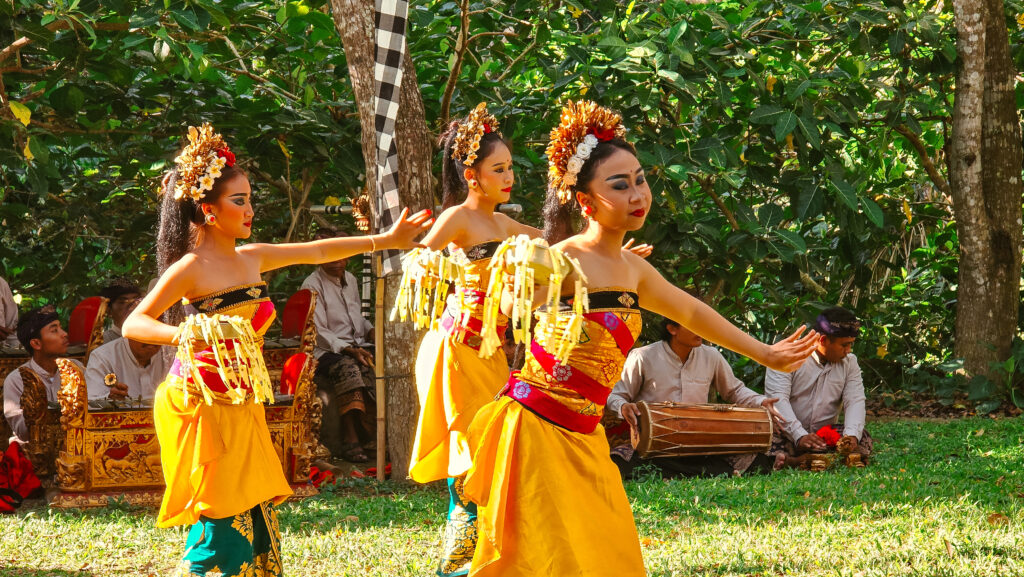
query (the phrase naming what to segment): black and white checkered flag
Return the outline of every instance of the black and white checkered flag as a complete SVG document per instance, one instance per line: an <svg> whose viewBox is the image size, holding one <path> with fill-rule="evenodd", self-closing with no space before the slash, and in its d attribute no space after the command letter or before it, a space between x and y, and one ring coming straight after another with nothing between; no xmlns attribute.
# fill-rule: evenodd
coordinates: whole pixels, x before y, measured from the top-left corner
<svg viewBox="0 0 1024 577"><path fill-rule="evenodd" d="M376 0L376 53L374 73L376 102L375 109L375 123L377 152L376 183L377 205L376 224L378 232L386 231L396 222L401 212L398 188L398 155L395 140L395 128L399 105L399 94L403 73L402 68L406 47L406 30L408 10L408 0ZM385 275L400 270L400 251L389 250L382 254L380 275Z"/></svg>

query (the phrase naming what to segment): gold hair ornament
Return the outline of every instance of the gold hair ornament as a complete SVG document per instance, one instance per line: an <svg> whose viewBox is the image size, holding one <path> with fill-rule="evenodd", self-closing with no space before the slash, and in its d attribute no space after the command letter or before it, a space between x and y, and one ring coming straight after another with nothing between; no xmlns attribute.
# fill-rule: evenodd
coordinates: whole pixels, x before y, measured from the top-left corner
<svg viewBox="0 0 1024 577"><path fill-rule="evenodd" d="M481 140L484 134L496 131L497 121L495 117L487 112L486 103L479 103L467 117L458 127L452 149L452 155L456 160L460 160L464 166L471 166L476 162Z"/></svg>
<svg viewBox="0 0 1024 577"><path fill-rule="evenodd" d="M188 137L189 142L175 159L178 175L174 190L174 199L179 201L187 197L197 202L204 198L206 192L212 190L215 179L221 176L221 172L225 166L235 166L235 157L220 134L214 132L212 125L205 123L199 127L189 126Z"/></svg>
<svg viewBox="0 0 1024 577"><path fill-rule="evenodd" d="M598 144L617 138L621 139L625 137L626 131L620 115L591 101L569 101L562 110L559 124L551 130L549 144L546 151L549 166L548 171L549 187L556 191L561 205L572 201L573 188L577 181L578 174Z"/></svg>

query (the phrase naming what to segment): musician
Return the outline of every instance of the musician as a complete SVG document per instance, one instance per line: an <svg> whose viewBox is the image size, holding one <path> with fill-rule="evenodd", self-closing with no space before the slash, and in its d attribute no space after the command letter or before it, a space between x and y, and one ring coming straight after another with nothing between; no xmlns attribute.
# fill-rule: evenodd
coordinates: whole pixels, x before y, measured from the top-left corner
<svg viewBox="0 0 1024 577"><path fill-rule="evenodd" d="M16 332L16 328L18 323L18 307L14 299L10 286L4 278L0 276L0 347L17 348L19 345Z"/></svg>
<svg viewBox="0 0 1024 577"><path fill-rule="evenodd" d="M314 355L319 361L314 377L319 396L324 405L321 440L334 456L356 464L370 461L367 453L375 449L376 432L374 423L369 417L375 415L375 380L373 347L374 327L362 314L356 277L346 270L348 258L320 265L302 284L302 288L314 290L319 294L314 317L317 333L317 342ZM345 232L322 229L315 236L316 240L347 236Z"/></svg>
<svg viewBox="0 0 1024 577"><path fill-rule="evenodd" d="M35 373L45 385L48 402L56 402L61 382L56 360L66 355L68 347L68 336L62 327L59 319L52 306L48 306L31 310L22 317L17 326L17 336L22 346L32 354L30 360L22 365ZM28 426L24 418L21 401L24 388L24 383L19 370L13 370L5 379L3 388L4 406L4 415L14 434L10 440L25 444L29 438Z"/></svg>
<svg viewBox="0 0 1024 577"><path fill-rule="evenodd" d="M775 457L775 469L802 466L809 453L832 451L840 439L851 444L852 452L860 454L865 464L873 449L873 441L865 430L865 395L861 372L856 356L851 353L851 348L859 334L861 323L851 311L841 307L833 307L823 311L818 317L814 328L821 335L816 349L808 360L797 370L791 373L782 373L769 369L766 375L766 393L779 398L778 409L786 420L781 436L777 431L771 452ZM841 405L844 413L843 425L835 425Z"/></svg>
<svg viewBox="0 0 1024 577"><path fill-rule="evenodd" d="M778 399L768 398L748 388L735 376L723 355L716 348L705 345L702 338L686 328L669 319L663 319L662 340L632 351L627 358L621 378L616 384L608 400L608 407L635 428L639 412L636 402L658 403L703 404L709 402L709 393L712 386L723 401L745 407L765 407L776 419L781 417L773 406ZM612 456L624 477L630 477L641 464L648 463L660 469L664 477L683 476L709 476L725 474L741 474L755 465L764 469L770 462L767 457L754 454L660 458L645 460L636 455L629 443L613 447Z"/></svg>
<svg viewBox="0 0 1024 577"><path fill-rule="evenodd" d="M113 325L103 333L103 342L108 343L121 337L121 327L124 321L143 297L141 289L132 282L122 279L116 279L100 291L100 296L105 297L109 300L107 311Z"/></svg>
<svg viewBox="0 0 1024 577"><path fill-rule="evenodd" d="M108 398L112 400L135 399L152 400L159 384L165 379L170 367L165 355L160 354L162 347L125 338L118 338L95 349L90 355L85 374L89 400Z"/></svg>

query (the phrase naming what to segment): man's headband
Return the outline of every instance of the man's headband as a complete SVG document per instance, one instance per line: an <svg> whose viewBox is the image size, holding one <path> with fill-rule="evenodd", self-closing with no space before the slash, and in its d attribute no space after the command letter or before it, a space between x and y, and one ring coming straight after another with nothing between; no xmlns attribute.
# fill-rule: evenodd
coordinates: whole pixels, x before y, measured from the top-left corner
<svg viewBox="0 0 1024 577"><path fill-rule="evenodd" d="M815 325L815 330L819 333L835 338L855 337L859 336L859 331L861 324L860 320L848 321L830 321L823 315L818 315Z"/></svg>
<svg viewBox="0 0 1024 577"><path fill-rule="evenodd" d="M35 338L39 338L41 330L51 323L60 320L54 308L50 305L31 311L23 316L17 326L17 338L28 353L32 352L30 341Z"/></svg>

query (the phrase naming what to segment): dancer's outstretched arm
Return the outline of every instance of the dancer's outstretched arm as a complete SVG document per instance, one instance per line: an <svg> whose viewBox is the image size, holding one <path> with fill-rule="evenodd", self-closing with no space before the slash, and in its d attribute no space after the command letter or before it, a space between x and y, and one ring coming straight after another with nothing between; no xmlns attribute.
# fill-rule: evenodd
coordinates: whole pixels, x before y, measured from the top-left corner
<svg viewBox="0 0 1024 577"><path fill-rule="evenodd" d="M331 238L302 243L273 244L255 243L238 248L238 253L260 259L260 273L295 264L319 264L344 259L361 253L387 249L407 249L423 245L415 242L415 238L429 229L432 222L430 210L423 210L410 217L407 207L402 212L397 222L389 231L375 235Z"/></svg>
<svg viewBox="0 0 1024 577"><path fill-rule="evenodd" d="M641 258L634 256L628 261L640 272L638 291L642 307L679 323L709 341L734 351L770 368L785 372L797 369L816 347L817 333L813 330L801 337L806 327L802 326L789 336L773 345L766 345L736 327L706 304L667 281L652 265Z"/></svg>

